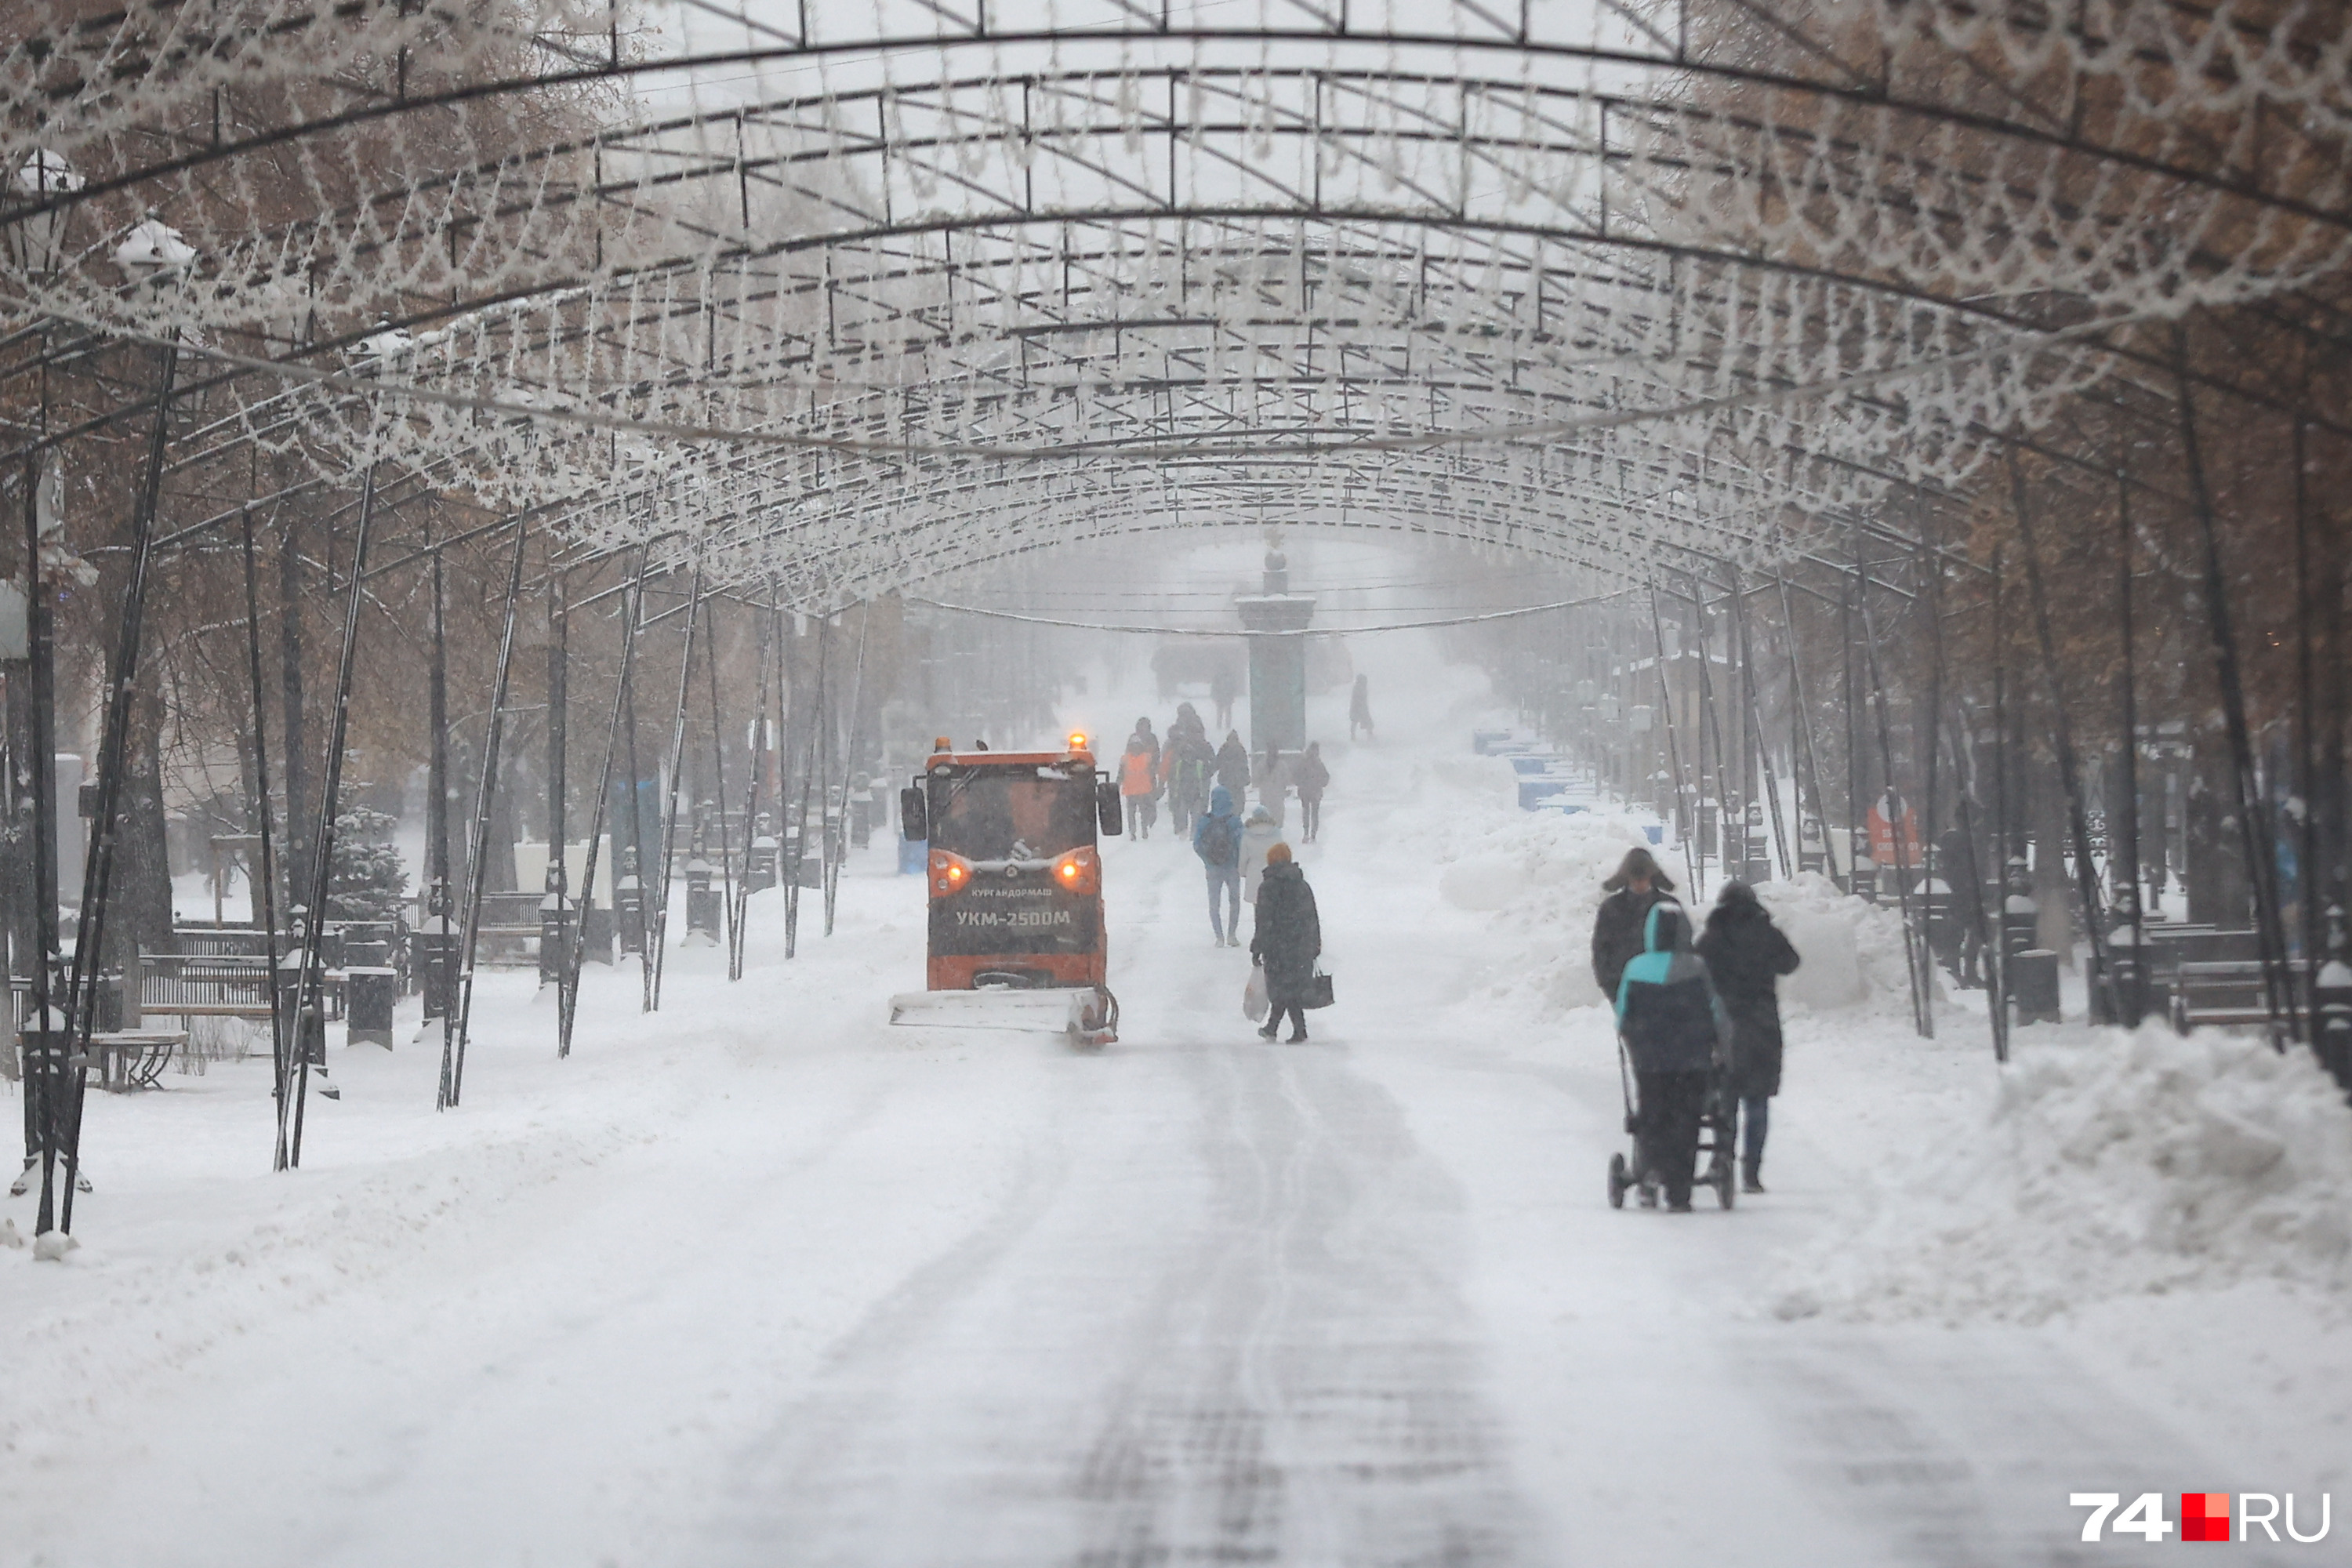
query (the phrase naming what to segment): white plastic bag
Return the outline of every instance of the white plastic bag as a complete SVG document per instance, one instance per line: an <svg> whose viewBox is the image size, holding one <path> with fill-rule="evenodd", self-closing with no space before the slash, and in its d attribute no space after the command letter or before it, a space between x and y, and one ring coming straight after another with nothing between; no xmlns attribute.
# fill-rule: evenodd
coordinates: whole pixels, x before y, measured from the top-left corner
<svg viewBox="0 0 2352 1568"><path fill-rule="evenodd" d="M1262 1021L1269 1012L1270 1004L1265 972L1262 967L1254 965L1245 986L1244 1000L1244 1010L1247 1018L1253 1022Z"/></svg>

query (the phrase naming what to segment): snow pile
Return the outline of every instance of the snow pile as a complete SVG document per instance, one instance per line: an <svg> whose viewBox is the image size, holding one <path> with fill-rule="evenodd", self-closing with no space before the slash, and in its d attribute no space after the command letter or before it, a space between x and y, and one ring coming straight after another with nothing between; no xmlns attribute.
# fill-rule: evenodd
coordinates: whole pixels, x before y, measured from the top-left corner
<svg viewBox="0 0 2352 1568"><path fill-rule="evenodd" d="M1503 758L1467 756L1436 758L1415 779L1414 796L1426 808L1405 832L1412 849L1438 863L1440 896L1454 909L1488 916L1494 963L1483 981L1492 994L1549 1010L1598 1005L1604 1000L1590 978L1590 934L1608 879L1629 848L1647 843L1643 828L1658 825L1648 811L1590 810L1573 815L1521 812L1516 808L1516 777ZM1782 983L1781 996L1792 1015L1856 1006L1890 1017L1909 1016L1899 911L1843 895L1825 876L1808 874L1760 886L1758 892L1804 960L1800 973ZM1686 897L1679 854L1660 847L1654 851ZM1703 925L1706 903L1692 911Z"/></svg>
<svg viewBox="0 0 2352 1568"><path fill-rule="evenodd" d="M2304 1050L2278 1054L2256 1037L2209 1031L2183 1038L2155 1023L2134 1032L2108 1029L2042 1037L1999 1079L1983 1130L1939 1135L1909 1181L1878 1193L1859 1226L1836 1226L1823 1247L1793 1261L1773 1303L1777 1316L2039 1320L2104 1297L2222 1289L2254 1279L2339 1291L2352 1285L2352 1120L2341 1092Z"/></svg>
<svg viewBox="0 0 2352 1568"><path fill-rule="evenodd" d="M1787 1016L1860 1006L1877 1016L1909 1017L1910 1005L1900 910L1892 904L1873 904L1842 892L1829 877L1810 871L1789 880L1760 884L1757 893L1803 960L1798 973L1781 980L1779 993Z"/></svg>

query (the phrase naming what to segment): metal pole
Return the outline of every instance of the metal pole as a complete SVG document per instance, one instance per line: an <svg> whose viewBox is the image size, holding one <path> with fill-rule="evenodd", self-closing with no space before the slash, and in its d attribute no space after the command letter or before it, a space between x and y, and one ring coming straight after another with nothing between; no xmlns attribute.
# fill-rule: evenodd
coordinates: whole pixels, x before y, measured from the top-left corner
<svg viewBox="0 0 2352 1568"><path fill-rule="evenodd" d="M584 952L587 900L593 896L618 741L630 690L650 547L642 547L633 591L625 600L622 663L615 687L612 719L601 763L587 845L579 917L572 929L564 978L559 994L560 1016L559 1058L568 1058L572 1038Z"/></svg>
<svg viewBox="0 0 2352 1568"><path fill-rule="evenodd" d="M1707 796L1710 731L1714 733L1715 795L1719 854L1726 840L1723 777L1723 751L1710 676L1706 605L1695 574L1685 573L1695 614L1694 632L1697 662L1700 715L1696 741L1698 800L1696 826L1698 842L1694 898L1705 899L1707 854L1704 839L1704 812Z"/></svg>
<svg viewBox="0 0 2352 1568"><path fill-rule="evenodd" d="M1923 1001L1920 1019L1925 1037L1935 1037L1933 1004L1937 972L1931 925L1933 884L1940 880L1945 889L1943 919L1948 926L1957 916L1948 871L1937 864L1936 846L1939 803L1939 715L1944 675L1940 620L1942 562L1927 545L1923 527L1917 565L1920 581L1919 603L1924 605L1929 631L1930 653L1923 721L1915 720L1915 734L1925 736L1924 788L1920 821L1922 933L1918 956L1919 981Z"/></svg>
<svg viewBox="0 0 2352 1568"><path fill-rule="evenodd" d="M691 666L702 595L703 567L698 559L689 589L679 683L676 703L656 886L651 891L652 908L648 919L648 944L652 949L649 1009L658 1010L665 968L671 868L677 822L682 811L685 787L682 774Z"/></svg>
<svg viewBox="0 0 2352 1568"><path fill-rule="evenodd" d="M2145 918L2140 892L2139 818L2134 597L2132 583L2133 537L2128 486L2123 469L2116 472L2118 530L2118 601L2121 649L2120 689L2121 733L2117 751L2120 797L2111 827L2110 876L2111 897L2127 889L2132 896L2127 906L2135 963L2134 984L2124 990L2118 1019L2126 1028L2136 1028L2141 1023L2146 975Z"/></svg>
<svg viewBox="0 0 2352 1568"><path fill-rule="evenodd" d="M2006 916L2008 865L2011 842L2010 730L2007 710L2007 633L2001 546L1994 544L1990 564L1990 603L1995 788L1995 898L2001 918L1993 922L1997 939L1989 949L1997 1061L2007 1062L2011 973L2008 966Z"/></svg>
<svg viewBox="0 0 2352 1568"><path fill-rule="evenodd" d="M2297 793L2301 805L2298 860L2302 935L2300 970L2304 984L2303 997L2311 1009L2305 1040L2316 1047L2319 1036L2315 988L2321 958L2321 910L2325 903L2318 837L2318 768L2316 752L2316 686L2313 632L2305 422L2298 417L2294 426L2294 495L2296 571L2297 705L2296 742Z"/></svg>
<svg viewBox="0 0 2352 1568"><path fill-rule="evenodd" d="M25 460L25 539L26 553L29 675L30 792L33 808L34 952L30 976L31 1026L44 1036L47 1051L58 1048L50 1036L63 1031L65 1018L53 1016L53 985L58 963L58 879L59 851L55 796L54 688L54 627L49 600L40 574L38 496L42 462L35 456ZM57 1058L46 1053L37 1076L27 1060L26 1078L26 1163L38 1157L43 1166L41 1209L37 1229L47 1221L52 1201L52 1180L57 1151Z"/></svg>
<svg viewBox="0 0 2352 1568"><path fill-rule="evenodd" d="M629 650L623 668L621 689L630 790L629 829L638 894L636 939L639 944L641 992L641 1012L651 1010L652 984L652 958L647 939L651 927L647 900L651 871L646 854L646 831L642 808L642 779L634 687L635 640L642 630L644 618L643 586L651 548L647 545L641 558L636 583L635 605L628 623Z"/></svg>
<svg viewBox="0 0 2352 1568"><path fill-rule="evenodd" d="M256 784L256 815L259 842L258 898L265 932L264 981L271 1009L275 1102L279 1109L272 1169L282 1170L289 1167L287 1106L291 1089L289 1037L275 968L278 961L276 865L271 829L270 795L266 733L266 704L260 640L255 550L250 508L241 513L243 560L247 616L248 670L253 705L253 752Z"/></svg>
<svg viewBox="0 0 2352 1568"><path fill-rule="evenodd" d="M548 867L544 880L546 891L556 899L557 952L543 955L542 974L553 977L560 989L566 984L567 920L577 923L571 909L567 858L568 839L566 754L568 729L568 617L563 571L551 566L548 584L549 641L547 682ZM542 914L542 943L547 934ZM563 1009L558 1005L560 1031Z"/></svg>
<svg viewBox="0 0 2352 1568"><path fill-rule="evenodd" d="M299 1168L302 1147L310 1067L307 1020L321 1008L324 976L323 930L331 882L341 778L347 738L351 692L355 672L357 627L364 603L365 561L376 491L376 464L372 458L365 471L338 671L337 685L310 871L309 900L300 956L301 963L293 1024L296 1083L289 1165Z"/></svg>
<svg viewBox="0 0 2352 1568"><path fill-rule="evenodd" d="M482 902L486 883L490 825L503 733L528 527L518 523L505 602L499 654L486 725L484 749L469 839L466 907L459 951L457 1006L452 1019L445 1020L443 1061L436 1109L446 1110L459 1105L469 1028Z"/></svg>
<svg viewBox="0 0 2352 1568"><path fill-rule="evenodd" d="M1744 754L1755 758L1760 765L1780 870L1783 880L1792 878L1793 867L1783 808L1778 790L1778 778L1766 745L1759 695L1757 685L1752 641L1737 566L1727 563L1731 577L1735 626L1739 647L1747 705L1748 744ZM1792 752L1791 766L1797 762Z"/></svg>
<svg viewBox="0 0 2352 1568"><path fill-rule="evenodd" d="M740 980L744 967L751 852L757 837L753 830L759 809L761 775L769 748L766 742L770 681L769 668L772 609L758 616L756 649L757 688L751 734L742 817L747 836L746 876L732 884L730 899L730 981Z"/></svg>
<svg viewBox="0 0 2352 1568"><path fill-rule="evenodd" d="M1924 1037L1932 1037L1932 1024L1927 1016L1930 1004L1922 986L1918 952L1925 936L1916 930L1912 901L1903 863L1902 800L1896 790L1891 740L1891 723L1884 694L1885 683L1879 662L1877 642L1867 595L1868 582L1857 573L1857 602L1864 632L1888 805L1892 866L1904 938L1906 973L1916 1032ZM1858 529L1855 542L1859 564L1861 548Z"/></svg>
<svg viewBox="0 0 2352 1568"><path fill-rule="evenodd" d="M301 617L303 600L299 548L300 518L299 511L287 511L280 516L279 583L281 611L279 645L287 805L285 818L289 899L309 881L308 868L303 863L302 837L307 817L308 773L304 746L305 722Z"/></svg>
<svg viewBox="0 0 2352 1568"><path fill-rule="evenodd" d="M1667 674L1662 620L1658 606L1658 592L1654 579L1651 588L1650 598L1658 676L1668 742L1669 761L1679 806L1685 793L1685 776L1680 763L1677 729L1674 716L1674 695ZM1696 836L1696 803L1691 807L1694 833L1686 836L1681 830L1681 812L1677 812L1675 826L1685 858L1686 877L1692 881L1695 897L1696 879L1692 858L1691 837Z"/></svg>
<svg viewBox="0 0 2352 1568"><path fill-rule="evenodd" d="M1822 826L1825 858L1827 854L1827 826L1825 804L1822 797L1817 752L1812 733L1812 717L1803 683L1792 605L1784 574L1775 573L1786 627L1792 704L1792 768L1798 774L1799 814L1801 821L1804 806L1804 783L1809 775L1815 818Z"/></svg>
<svg viewBox="0 0 2352 1568"><path fill-rule="evenodd" d="M153 527L168 439L172 396L176 381L178 333L176 328L161 351L160 384L142 485L134 508L131 573L124 588L117 641L111 656L92 836L85 858L81 916L69 988L66 1026L71 1037L71 1091L63 1111L67 1119L63 1152L67 1180L61 1201L56 1206L54 1228L70 1233L75 1188L79 1181L79 1143L89 1041L94 1023L123 778L128 770L129 733L143 629L143 613L153 554ZM51 1228L52 1173L57 1160L46 1157L37 1235Z"/></svg>
<svg viewBox="0 0 2352 1568"><path fill-rule="evenodd" d="M720 711L717 667L718 632L715 609L707 639L706 673L712 731L712 757L714 772L714 801L718 809L725 931L730 958L730 981L740 978L736 918L736 880L732 876L731 844L725 816L724 732ZM745 823L748 844L749 820Z"/></svg>

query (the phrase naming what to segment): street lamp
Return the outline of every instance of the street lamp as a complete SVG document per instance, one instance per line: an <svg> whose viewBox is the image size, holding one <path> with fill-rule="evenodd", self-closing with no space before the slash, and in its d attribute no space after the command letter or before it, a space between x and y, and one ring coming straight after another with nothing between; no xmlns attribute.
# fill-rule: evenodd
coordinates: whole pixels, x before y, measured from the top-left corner
<svg viewBox="0 0 2352 1568"><path fill-rule="evenodd" d="M114 263L136 284L150 285L187 271L198 255L178 230L163 222L152 209L132 229L113 253Z"/></svg>
<svg viewBox="0 0 2352 1568"><path fill-rule="evenodd" d="M69 205L47 207L10 226L10 237L19 263L30 276L48 276L56 268L70 208ZM31 153L10 178L12 193L29 203L47 204L51 198L80 191L85 183L59 153L38 148Z"/></svg>

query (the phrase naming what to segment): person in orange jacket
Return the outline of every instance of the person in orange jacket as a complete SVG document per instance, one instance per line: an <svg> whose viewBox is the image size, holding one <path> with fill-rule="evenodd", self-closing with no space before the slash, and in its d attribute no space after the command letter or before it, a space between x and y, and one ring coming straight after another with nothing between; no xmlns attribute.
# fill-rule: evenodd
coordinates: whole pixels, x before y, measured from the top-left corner
<svg viewBox="0 0 2352 1568"><path fill-rule="evenodd" d="M1128 835L1134 839L1147 838L1156 817L1155 794L1158 787L1156 758L1145 738L1139 733L1130 737L1119 765L1120 793L1126 807Z"/></svg>

